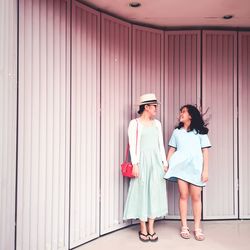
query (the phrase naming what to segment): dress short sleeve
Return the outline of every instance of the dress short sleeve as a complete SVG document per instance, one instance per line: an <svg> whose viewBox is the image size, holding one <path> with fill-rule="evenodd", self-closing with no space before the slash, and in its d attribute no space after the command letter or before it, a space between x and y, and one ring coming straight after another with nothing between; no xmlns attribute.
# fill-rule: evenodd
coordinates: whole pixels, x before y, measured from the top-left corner
<svg viewBox="0 0 250 250"><path fill-rule="evenodd" d="M176 132L176 130L174 130L170 139L169 142L168 146L172 147L177 148Z"/></svg>
<svg viewBox="0 0 250 250"><path fill-rule="evenodd" d="M201 148L210 148L211 146L211 144L207 134L200 134L199 137L200 135L200 140Z"/></svg>

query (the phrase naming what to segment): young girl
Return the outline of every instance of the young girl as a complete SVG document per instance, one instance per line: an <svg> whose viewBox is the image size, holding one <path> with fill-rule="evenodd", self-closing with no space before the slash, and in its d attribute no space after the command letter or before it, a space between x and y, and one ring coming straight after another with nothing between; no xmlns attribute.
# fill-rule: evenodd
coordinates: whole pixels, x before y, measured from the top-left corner
<svg viewBox="0 0 250 250"><path fill-rule="evenodd" d="M190 233L187 224L187 210L188 196L191 196L194 219L194 227L195 225L194 233L195 239L201 241L205 239L205 237L200 227L201 215L201 191L208 179L208 149L211 145L208 136L208 129L203 120L202 116L196 107L191 105L186 105L180 108L179 126L174 130L169 142L169 150L167 155L167 159L169 163L169 168L164 178L174 181L177 181L180 195L179 203L181 222L181 229L180 236L185 239L190 239Z"/></svg>
<svg viewBox="0 0 250 250"><path fill-rule="evenodd" d="M140 117L131 121L130 122L128 130L130 149L130 153L133 166L133 173L135 177L131 179L126 203L124 213L124 219L140 219L140 224L139 239L144 242L153 241L157 241L158 237L154 230L154 221L156 217L166 216L167 211L167 207L166 184L164 178L163 179L167 165L166 156L163 141L163 137L161 124L155 117L158 104L155 94L145 94L140 97L139 111ZM145 223L148 222L148 227Z"/></svg>

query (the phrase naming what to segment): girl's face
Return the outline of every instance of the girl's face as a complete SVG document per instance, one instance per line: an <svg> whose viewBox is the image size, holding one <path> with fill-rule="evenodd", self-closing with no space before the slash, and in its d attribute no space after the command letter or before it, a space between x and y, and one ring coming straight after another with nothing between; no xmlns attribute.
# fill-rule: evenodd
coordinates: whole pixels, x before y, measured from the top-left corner
<svg viewBox="0 0 250 250"><path fill-rule="evenodd" d="M157 104L150 104L145 106L145 110L147 110L147 113L148 111L150 117L152 118L156 116L157 108Z"/></svg>
<svg viewBox="0 0 250 250"><path fill-rule="evenodd" d="M180 122L186 123L191 121L192 118L188 112L188 110L185 106L180 112L180 114L179 118Z"/></svg>

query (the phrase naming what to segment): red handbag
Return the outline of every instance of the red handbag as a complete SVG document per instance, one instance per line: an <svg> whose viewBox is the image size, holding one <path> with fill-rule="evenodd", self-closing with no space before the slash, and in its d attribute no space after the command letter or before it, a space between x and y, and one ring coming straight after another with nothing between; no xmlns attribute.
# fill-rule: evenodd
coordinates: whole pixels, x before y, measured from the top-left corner
<svg viewBox="0 0 250 250"><path fill-rule="evenodd" d="M128 143L126 151L126 156L125 160L121 165L121 171L123 176L125 177L134 178L134 176L132 172L133 172L133 165L130 161L129 163L128 161L129 145ZM138 134L138 122L136 119L137 123L136 138L136 153L137 155L137 150Z"/></svg>

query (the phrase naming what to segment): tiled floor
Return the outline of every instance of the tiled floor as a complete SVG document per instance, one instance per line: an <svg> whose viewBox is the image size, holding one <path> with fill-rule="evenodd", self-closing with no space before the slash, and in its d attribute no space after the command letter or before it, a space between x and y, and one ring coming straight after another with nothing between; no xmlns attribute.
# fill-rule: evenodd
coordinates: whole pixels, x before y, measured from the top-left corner
<svg viewBox="0 0 250 250"><path fill-rule="evenodd" d="M145 250L149 249L156 250L199 250L250 250L250 220L243 221L207 221L203 222L203 226L206 237L206 241L200 242L196 241L192 235L192 239L186 240L182 239L179 235L179 221L158 221L155 228L160 240L155 243L150 242L144 243L138 240L137 231L139 230L137 225L108 234L75 249L78 250L101 250L106 249L129 250L136 250L141 249ZM192 229L193 223L189 222L190 229Z"/></svg>

